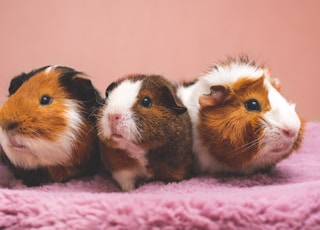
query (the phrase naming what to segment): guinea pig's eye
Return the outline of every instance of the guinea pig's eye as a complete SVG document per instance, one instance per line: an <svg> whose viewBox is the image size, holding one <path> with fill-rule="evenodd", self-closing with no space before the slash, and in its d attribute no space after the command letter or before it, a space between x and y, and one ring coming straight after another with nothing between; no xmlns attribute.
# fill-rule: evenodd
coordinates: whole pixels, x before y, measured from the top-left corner
<svg viewBox="0 0 320 230"><path fill-rule="evenodd" d="M47 95L43 95L40 99L40 104L43 105L48 105L52 103L53 99L53 98Z"/></svg>
<svg viewBox="0 0 320 230"><path fill-rule="evenodd" d="M148 97L144 97L141 102L141 105L146 108L150 108L152 105L152 100Z"/></svg>
<svg viewBox="0 0 320 230"><path fill-rule="evenodd" d="M249 111L261 112L261 107L259 102L255 99L250 99L244 102L244 104L245 108Z"/></svg>

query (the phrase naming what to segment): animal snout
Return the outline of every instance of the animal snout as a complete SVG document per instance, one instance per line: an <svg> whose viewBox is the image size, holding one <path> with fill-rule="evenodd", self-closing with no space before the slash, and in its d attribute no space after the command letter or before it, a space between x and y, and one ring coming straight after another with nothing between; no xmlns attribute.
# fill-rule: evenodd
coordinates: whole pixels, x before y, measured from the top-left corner
<svg viewBox="0 0 320 230"><path fill-rule="evenodd" d="M121 119L121 114L116 114L118 113L114 114L109 114L108 117L109 122L114 123L118 123Z"/></svg>
<svg viewBox="0 0 320 230"><path fill-rule="evenodd" d="M11 131L15 130L19 125L19 122L15 121L8 121L4 122L1 122L1 126L2 126L4 130Z"/></svg>
<svg viewBox="0 0 320 230"><path fill-rule="evenodd" d="M108 114L109 126L110 129L112 133L116 133L119 134L120 132L120 127L119 129L121 122L122 116L120 114L114 113L112 114Z"/></svg>
<svg viewBox="0 0 320 230"><path fill-rule="evenodd" d="M296 129L288 127L283 127L281 130L282 135L289 138L292 138L296 136L298 131Z"/></svg>

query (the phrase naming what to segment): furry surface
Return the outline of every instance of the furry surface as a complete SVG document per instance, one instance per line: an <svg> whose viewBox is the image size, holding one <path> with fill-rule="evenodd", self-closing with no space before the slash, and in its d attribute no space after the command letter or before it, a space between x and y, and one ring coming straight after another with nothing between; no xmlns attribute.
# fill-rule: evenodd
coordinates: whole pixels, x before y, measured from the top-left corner
<svg viewBox="0 0 320 230"><path fill-rule="evenodd" d="M227 229L320 229L320 123L307 123L305 138L301 149L279 164L268 173L261 173L251 176L220 176L212 177L204 175L177 183L166 184L159 182L148 183L129 193L120 192L115 183L101 174L91 177L74 180L64 184L59 183L29 188L22 185L20 181L14 179L5 166L0 165L0 229L23 229L27 228L54 229L156 229L214 229L218 228Z"/></svg>

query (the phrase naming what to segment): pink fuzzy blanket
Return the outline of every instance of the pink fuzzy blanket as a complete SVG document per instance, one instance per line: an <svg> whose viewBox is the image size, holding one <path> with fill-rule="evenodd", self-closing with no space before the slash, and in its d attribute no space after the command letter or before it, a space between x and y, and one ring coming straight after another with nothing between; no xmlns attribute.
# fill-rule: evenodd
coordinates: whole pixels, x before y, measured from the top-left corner
<svg viewBox="0 0 320 230"><path fill-rule="evenodd" d="M203 229L320 229L320 123L307 123L305 138L301 149L290 157L279 164L271 172L247 176L212 177L204 175L177 183L166 184L159 182L148 183L129 193L120 192L116 185L104 175L99 175L71 181L64 184L54 184L31 188L26 187L13 177L4 165L0 165L0 229L28 229L32 228L61 229Z"/></svg>

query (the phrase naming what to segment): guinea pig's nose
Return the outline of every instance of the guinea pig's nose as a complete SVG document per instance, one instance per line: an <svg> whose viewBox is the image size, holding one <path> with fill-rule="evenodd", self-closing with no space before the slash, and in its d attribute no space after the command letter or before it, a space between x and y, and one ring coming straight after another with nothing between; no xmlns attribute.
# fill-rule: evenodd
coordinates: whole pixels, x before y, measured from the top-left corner
<svg viewBox="0 0 320 230"><path fill-rule="evenodd" d="M298 132L294 129L290 128L285 127L287 128L283 128L282 127L281 132L285 137L291 138L294 137L297 133Z"/></svg>
<svg viewBox="0 0 320 230"><path fill-rule="evenodd" d="M15 121L9 121L4 123L2 124L4 125L2 125L5 130L10 131L14 130L15 129L19 126L19 122Z"/></svg>
<svg viewBox="0 0 320 230"><path fill-rule="evenodd" d="M108 117L109 121L113 123L115 122L119 122L121 119L121 114L116 113L114 114L109 114Z"/></svg>

